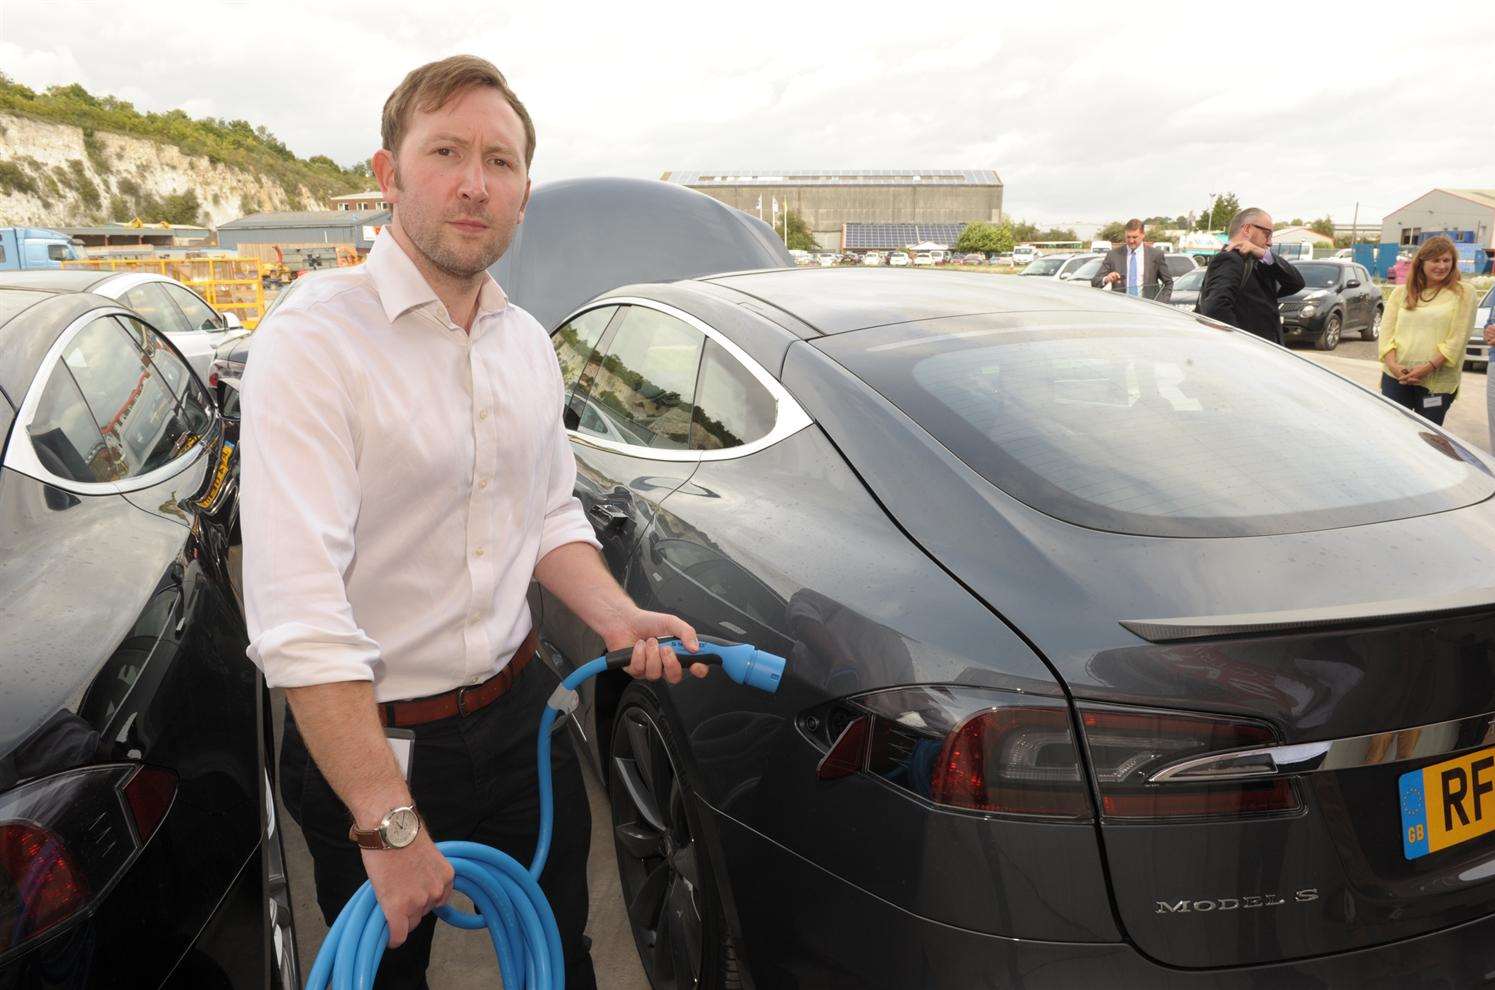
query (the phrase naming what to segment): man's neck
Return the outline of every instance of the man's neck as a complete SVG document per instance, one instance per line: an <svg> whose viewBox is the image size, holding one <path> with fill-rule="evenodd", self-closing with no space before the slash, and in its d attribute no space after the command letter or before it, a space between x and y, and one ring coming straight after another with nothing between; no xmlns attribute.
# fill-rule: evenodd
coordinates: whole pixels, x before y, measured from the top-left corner
<svg viewBox="0 0 1495 990"><path fill-rule="evenodd" d="M481 272L466 278L458 276L436 264L414 244L396 219L388 226L392 236L445 307L450 319L465 332L470 333L485 273Z"/></svg>

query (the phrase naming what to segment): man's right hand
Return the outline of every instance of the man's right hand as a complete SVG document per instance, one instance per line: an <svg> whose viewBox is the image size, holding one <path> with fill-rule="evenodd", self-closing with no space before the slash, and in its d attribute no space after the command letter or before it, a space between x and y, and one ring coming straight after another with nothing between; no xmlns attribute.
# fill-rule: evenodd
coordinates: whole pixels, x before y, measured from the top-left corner
<svg viewBox="0 0 1495 990"><path fill-rule="evenodd" d="M1121 280L1121 276L1119 272L1112 271L1106 274L1103 279L1103 283L1107 285L1113 284Z"/></svg>
<svg viewBox="0 0 1495 990"><path fill-rule="evenodd" d="M428 912L449 902L452 893L454 871L423 828L414 841L403 849L361 850L364 867L388 923L390 948L399 947Z"/></svg>
<svg viewBox="0 0 1495 990"><path fill-rule="evenodd" d="M1488 345L1495 345L1495 321L1485 327L1483 333L1483 340Z"/></svg>

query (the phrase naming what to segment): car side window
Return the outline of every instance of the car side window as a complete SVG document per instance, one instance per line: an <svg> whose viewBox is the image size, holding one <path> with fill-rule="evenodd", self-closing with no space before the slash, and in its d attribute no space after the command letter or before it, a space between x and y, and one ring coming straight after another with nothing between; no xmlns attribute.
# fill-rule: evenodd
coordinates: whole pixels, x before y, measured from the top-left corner
<svg viewBox="0 0 1495 990"><path fill-rule="evenodd" d="M705 335L699 330L674 317L646 307L634 306L626 308L605 356L596 364L588 393L577 397L584 407L579 412L578 432L621 443L665 449L687 449L690 441L695 387Z"/></svg>
<svg viewBox="0 0 1495 990"><path fill-rule="evenodd" d="M1363 286L1371 286L1370 277L1366 269L1361 266L1357 265L1355 267L1356 277L1361 281Z"/></svg>
<svg viewBox="0 0 1495 990"><path fill-rule="evenodd" d="M565 387L567 394L575 386L604 331L618 307L610 306L591 310L579 315L556 330L552 337L552 342L557 354Z"/></svg>
<svg viewBox="0 0 1495 990"><path fill-rule="evenodd" d="M184 427L200 440L211 427L213 403L205 387L186 364L158 333L140 321L130 317L120 317L120 321L133 341L150 359L177 403Z"/></svg>
<svg viewBox="0 0 1495 990"><path fill-rule="evenodd" d="M202 331L223 329L226 325L221 316L192 291L173 283L158 283L169 297L174 301L186 317L190 329Z"/></svg>
<svg viewBox="0 0 1495 990"><path fill-rule="evenodd" d="M111 481L123 473L124 460L117 438L105 439L68 367L66 355L63 362L54 366L27 431L36 454L42 466L58 477L80 482L94 483Z"/></svg>
<svg viewBox="0 0 1495 990"><path fill-rule="evenodd" d="M163 290L160 283L146 282L131 289L123 294L121 301L141 315L150 324L163 332L172 333L188 332L193 329L185 317Z"/></svg>
<svg viewBox="0 0 1495 990"><path fill-rule="evenodd" d="M707 340L702 358L700 375L695 397L695 411L691 429L691 449L713 450L739 446L761 438L771 431L776 420L777 406L773 397L753 375L723 347L714 340Z"/></svg>
<svg viewBox="0 0 1495 990"><path fill-rule="evenodd" d="M106 442L118 442L123 458L123 469L115 477L137 476L153 471L187 452L199 438L184 422L177 399L148 354L133 343L123 324L110 317L102 317L87 325L70 343L62 358L74 376ZM154 339L154 332L146 330L143 335ZM136 321L131 321L135 327L144 327Z"/></svg>

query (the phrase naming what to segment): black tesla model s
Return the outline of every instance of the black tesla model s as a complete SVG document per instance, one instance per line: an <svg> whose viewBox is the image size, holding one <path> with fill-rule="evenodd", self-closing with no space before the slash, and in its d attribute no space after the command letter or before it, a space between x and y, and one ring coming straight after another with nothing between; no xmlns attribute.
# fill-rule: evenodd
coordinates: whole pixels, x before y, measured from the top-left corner
<svg viewBox="0 0 1495 990"><path fill-rule="evenodd" d="M609 788L624 891L643 963L655 987L1383 987L1476 985L1495 967L1495 478L1488 455L1283 348L1166 306L983 274L863 269L707 272L788 265L756 221L676 186L615 180L541 186L499 280L554 331L581 497L615 575L643 606L679 613L703 633L752 643L790 659L777 695L743 691L721 676L669 686L599 678L573 725ZM546 659L564 669L601 653L601 643L552 597L536 594Z"/></svg>
<svg viewBox="0 0 1495 990"><path fill-rule="evenodd" d="M0 676L0 987L297 987L292 927L264 761L268 695L246 652L245 622L230 589L225 554L237 504L233 442L236 431L168 339L111 299L31 279L27 288L0 287Z"/></svg>

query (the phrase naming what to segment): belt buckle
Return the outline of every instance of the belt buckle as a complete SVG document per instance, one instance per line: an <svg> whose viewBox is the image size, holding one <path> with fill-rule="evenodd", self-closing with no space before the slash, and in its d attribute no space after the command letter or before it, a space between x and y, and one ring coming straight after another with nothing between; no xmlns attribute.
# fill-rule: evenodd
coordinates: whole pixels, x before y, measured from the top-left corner
<svg viewBox="0 0 1495 990"><path fill-rule="evenodd" d="M471 686L463 686L457 690L456 697L456 704L458 715L465 718L470 714L466 709L465 700L466 693Z"/></svg>

